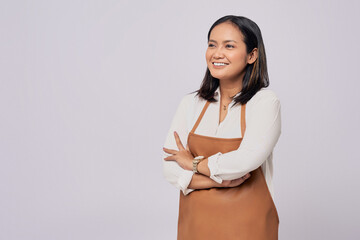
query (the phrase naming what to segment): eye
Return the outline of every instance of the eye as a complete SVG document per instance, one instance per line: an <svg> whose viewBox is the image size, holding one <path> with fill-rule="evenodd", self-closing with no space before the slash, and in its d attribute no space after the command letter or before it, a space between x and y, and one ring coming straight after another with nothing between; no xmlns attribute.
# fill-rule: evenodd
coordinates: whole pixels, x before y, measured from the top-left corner
<svg viewBox="0 0 360 240"><path fill-rule="evenodd" d="M213 47L214 45L210 43L209 45L208 43L208 47Z"/></svg>
<svg viewBox="0 0 360 240"><path fill-rule="evenodd" d="M234 46L229 44L227 44L226 47L234 48Z"/></svg>

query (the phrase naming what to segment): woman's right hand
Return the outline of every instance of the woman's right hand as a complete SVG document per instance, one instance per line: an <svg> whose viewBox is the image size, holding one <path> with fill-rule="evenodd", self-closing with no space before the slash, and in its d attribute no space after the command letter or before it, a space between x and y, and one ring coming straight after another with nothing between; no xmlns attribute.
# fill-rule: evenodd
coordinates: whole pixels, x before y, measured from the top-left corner
<svg viewBox="0 0 360 240"><path fill-rule="evenodd" d="M252 175L249 173L246 174L242 177L237 179L229 180L223 180L221 184L220 183L221 187L235 187L241 184Z"/></svg>

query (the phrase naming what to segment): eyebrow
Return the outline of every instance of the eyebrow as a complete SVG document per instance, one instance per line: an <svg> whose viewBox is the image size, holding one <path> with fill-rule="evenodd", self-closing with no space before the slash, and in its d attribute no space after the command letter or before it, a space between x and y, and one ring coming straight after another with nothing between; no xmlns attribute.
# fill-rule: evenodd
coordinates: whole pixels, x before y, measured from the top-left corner
<svg viewBox="0 0 360 240"><path fill-rule="evenodd" d="M232 42L238 43L234 40L224 40L223 43ZM217 43L217 41L211 39L210 41L209 39L209 42L213 42Z"/></svg>

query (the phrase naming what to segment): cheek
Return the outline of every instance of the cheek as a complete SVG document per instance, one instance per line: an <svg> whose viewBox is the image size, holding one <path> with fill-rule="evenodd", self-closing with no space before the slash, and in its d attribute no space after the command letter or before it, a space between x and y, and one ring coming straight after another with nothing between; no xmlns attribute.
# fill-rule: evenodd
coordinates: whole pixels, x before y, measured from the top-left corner
<svg viewBox="0 0 360 240"><path fill-rule="evenodd" d="M211 53L210 51L206 51L205 55L207 66L210 67L211 65L210 61L211 59L212 54Z"/></svg>
<svg viewBox="0 0 360 240"><path fill-rule="evenodd" d="M233 63L235 63L237 65L246 65L246 55L245 55L242 53L235 53L231 56L232 62Z"/></svg>
<svg viewBox="0 0 360 240"><path fill-rule="evenodd" d="M207 50L205 54L205 57L207 61L209 61L211 56L211 54L209 50Z"/></svg>

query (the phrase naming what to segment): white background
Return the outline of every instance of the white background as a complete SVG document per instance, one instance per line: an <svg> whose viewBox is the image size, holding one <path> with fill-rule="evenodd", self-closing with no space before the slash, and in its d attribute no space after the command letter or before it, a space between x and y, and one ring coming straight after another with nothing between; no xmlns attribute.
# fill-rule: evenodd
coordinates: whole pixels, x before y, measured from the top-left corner
<svg viewBox="0 0 360 240"><path fill-rule="evenodd" d="M358 12L360 5L359 1L204 1L51 1L1 1L0 9L0 239L8 240L123 239L176 239L179 191L164 180L162 173L162 147L173 116L182 96L199 88L206 69L205 56L207 32L214 21L225 15L232 14L245 16L256 22L262 31L267 57L271 88L279 96L282 106L282 133L274 152L274 181L275 201L280 217L279 239L303 240L322 239L357 239L360 233L359 159L359 71L360 37Z"/></svg>

